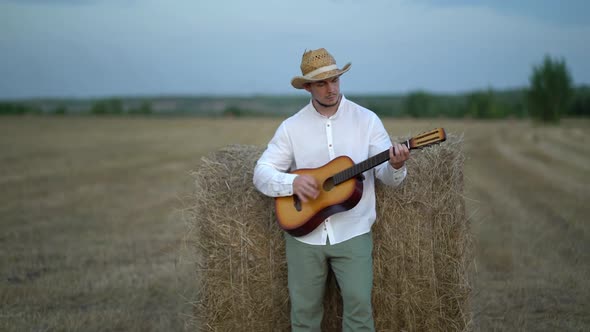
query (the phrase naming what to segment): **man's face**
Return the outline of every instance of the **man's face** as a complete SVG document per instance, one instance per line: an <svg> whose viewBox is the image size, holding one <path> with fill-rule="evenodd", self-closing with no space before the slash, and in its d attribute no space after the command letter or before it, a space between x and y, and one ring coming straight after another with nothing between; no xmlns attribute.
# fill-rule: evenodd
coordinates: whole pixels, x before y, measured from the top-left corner
<svg viewBox="0 0 590 332"><path fill-rule="evenodd" d="M311 94L313 99L314 99L324 106L333 106L338 103L340 94L339 89L339 76L337 76L326 80L309 83L305 84L304 87Z"/></svg>

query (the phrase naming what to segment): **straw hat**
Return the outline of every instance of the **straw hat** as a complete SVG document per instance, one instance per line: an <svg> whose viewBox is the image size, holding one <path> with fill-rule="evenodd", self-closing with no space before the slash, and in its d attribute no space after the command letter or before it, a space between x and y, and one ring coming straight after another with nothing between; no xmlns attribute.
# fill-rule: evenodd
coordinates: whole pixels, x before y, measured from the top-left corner
<svg viewBox="0 0 590 332"><path fill-rule="evenodd" d="M342 69L338 69L336 62L332 55L323 48L315 50L305 51L302 57L300 68L301 68L302 76L296 76L291 81L292 86L298 89L302 89L305 83L319 81L341 75L350 69L352 63L347 63Z"/></svg>

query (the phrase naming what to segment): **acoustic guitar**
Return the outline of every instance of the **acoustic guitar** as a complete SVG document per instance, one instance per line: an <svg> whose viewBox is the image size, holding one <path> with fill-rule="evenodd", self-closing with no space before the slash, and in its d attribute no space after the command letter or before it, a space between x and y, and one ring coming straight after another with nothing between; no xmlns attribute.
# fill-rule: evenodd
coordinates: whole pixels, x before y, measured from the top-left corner
<svg viewBox="0 0 590 332"><path fill-rule="evenodd" d="M348 156L339 156L319 168L294 170L291 174L308 175L313 176L319 185L319 196L314 200L309 200L304 203L295 195L280 197L275 197L275 204L276 214L279 226L293 236L302 236L311 232L328 217L337 213L349 210L356 206L362 197L363 190L362 173L375 167L389 160L389 149L384 151L357 164ZM400 143L411 149L420 149L446 140L446 134L443 128L439 128L419 135Z"/></svg>

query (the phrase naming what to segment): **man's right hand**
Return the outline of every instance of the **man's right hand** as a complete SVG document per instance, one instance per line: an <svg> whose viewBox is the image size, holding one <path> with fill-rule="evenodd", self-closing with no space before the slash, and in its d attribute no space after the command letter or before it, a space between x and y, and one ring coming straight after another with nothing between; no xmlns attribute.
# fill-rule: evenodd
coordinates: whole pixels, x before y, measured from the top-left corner
<svg viewBox="0 0 590 332"><path fill-rule="evenodd" d="M293 191L295 195L297 195L302 202L306 202L310 200L316 199L320 193L318 189L318 184L315 178L309 175L302 174L304 175L299 175L294 179L293 184Z"/></svg>

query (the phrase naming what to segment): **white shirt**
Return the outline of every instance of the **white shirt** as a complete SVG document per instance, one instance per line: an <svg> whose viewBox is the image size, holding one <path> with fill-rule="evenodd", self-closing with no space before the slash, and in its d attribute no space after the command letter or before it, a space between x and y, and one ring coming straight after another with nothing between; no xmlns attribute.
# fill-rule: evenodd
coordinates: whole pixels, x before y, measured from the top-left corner
<svg viewBox="0 0 590 332"><path fill-rule="evenodd" d="M356 164L388 149L392 145L389 136L380 120L375 113L346 99L342 96L337 112L328 118L317 112L311 102L297 113L282 122L255 167L253 181L257 189L264 194L272 197L289 196L293 194L293 181L297 175L286 172L302 168L319 168L338 156L347 155ZM295 238L303 242L314 245L324 245L329 238L329 244L336 244L369 232L376 218L375 199L375 176L387 185L396 186L402 182L407 173L405 166L397 170L385 162L364 173L363 190L362 198L355 207L347 211L334 214L328 218L314 230L307 235Z"/></svg>

